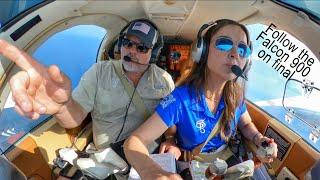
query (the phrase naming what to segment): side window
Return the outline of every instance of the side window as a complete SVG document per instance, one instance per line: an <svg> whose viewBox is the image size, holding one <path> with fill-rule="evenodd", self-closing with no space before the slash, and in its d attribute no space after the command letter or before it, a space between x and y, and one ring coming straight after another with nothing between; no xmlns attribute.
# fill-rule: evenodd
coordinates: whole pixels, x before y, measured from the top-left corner
<svg viewBox="0 0 320 180"><path fill-rule="evenodd" d="M36 50L32 56L43 64L47 66L55 64L72 80L72 90L76 87L81 77L85 71L89 69L90 66L96 62L98 52L101 42L107 33L105 29L97 26L89 25L79 25L55 34L46 41ZM39 119L34 121L19 115L14 109L14 103L10 94L0 115L1 126L0 129L0 147L2 152L5 151L18 140L38 125L51 117L47 115L42 115Z"/></svg>
<svg viewBox="0 0 320 180"><path fill-rule="evenodd" d="M304 82L311 82L316 87L320 87L319 73L320 66L320 62L309 48L303 43L287 32L282 30L278 30L275 25L254 24L248 26L253 43L252 66L248 76L249 76L246 95L247 99L259 107L302 137L307 142L320 152L320 141L317 141L319 134L315 133L320 130L320 107L314 108L320 100L319 92L318 94L314 88L313 94L317 94L313 98L309 98L303 91L302 83L293 83L292 78ZM287 110L299 109L294 116ZM291 83L288 83L284 100L283 99L285 87L287 81ZM287 103L284 107L283 102ZM290 107L294 108L285 108L285 106Z"/></svg>
<svg viewBox="0 0 320 180"><path fill-rule="evenodd" d="M79 25L66 30L62 32L56 34L50 38L37 49L33 55L38 61L47 66L55 64L71 79L72 83L72 90L76 87L83 73L88 70L91 65L96 62L98 50L103 39L106 34L106 30L102 28L96 26L88 25Z"/></svg>

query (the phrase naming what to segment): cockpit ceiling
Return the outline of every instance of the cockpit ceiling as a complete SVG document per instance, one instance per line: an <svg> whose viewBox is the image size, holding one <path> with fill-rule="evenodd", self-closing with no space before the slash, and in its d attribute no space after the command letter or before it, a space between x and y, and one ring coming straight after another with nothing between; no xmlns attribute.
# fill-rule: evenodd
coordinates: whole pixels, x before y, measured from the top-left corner
<svg viewBox="0 0 320 180"><path fill-rule="evenodd" d="M89 0L80 2L84 5L77 7L78 15L99 14L111 14L125 20L118 25L122 27L124 22L139 18L148 18L157 24L162 34L169 36L179 36L191 40L195 40L199 28L202 24L219 19L226 18L235 20L245 24L258 23L256 22L267 24L274 23L280 28L299 37L299 40L308 44L312 51L318 52L319 41L309 35L319 31L319 26L316 25L307 18L301 18L298 12L294 11L268 0L239 0L233 1L213 0L209 1L203 0L186 0L188 1L166 0L157 1L151 0L142 0L114 1ZM65 1L71 4L80 1ZM305 28L306 24L308 27L311 26L314 28ZM298 22L298 25L291 22ZM320 55L316 54L319 59Z"/></svg>
<svg viewBox="0 0 320 180"><path fill-rule="evenodd" d="M79 10L82 14L101 13L105 13L118 15L129 21L136 18L146 17L150 19L158 25L162 34L172 36L178 35L190 39L194 39L198 29L202 24L216 19L227 18L233 19L239 21L257 12L257 9L253 6L254 0L242 1L203 1L205 0L197 1L193 0L183 1L168 0L156 1L136 1L132 0L128 1L97 1L89 0L86 5L82 6Z"/></svg>
<svg viewBox="0 0 320 180"><path fill-rule="evenodd" d="M67 28L80 24L90 24L99 26L108 30L108 35L109 39L115 38L122 27L131 20L138 18L147 18L153 21L160 28L161 34L168 36L178 36L190 40L195 40L198 30L202 24L219 19L226 18L235 20L245 24L250 24L261 23L267 25L271 23L297 37L302 42L308 45L313 52L318 52L319 41L311 35L319 32L319 25L310 20L307 16L297 10L291 10L272 1L268 0L239 0L233 1L213 0L209 1L203 0L186 0L188 1L176 0L128 0L124 1L96 0L79 0L75 1L59 0L55 0L36 11L31 13L28 18L30 19L35 15L40 15L42 19L42 23L30 30L20 41L29 42L30 40L41 39L43 40L50 35ZM29 20L25 18L8 31L14 31ZM315 53L318 59L320 59L320 53ZM55 16L58 12L59 16Z"/></svg>
<svg viewBox="0 0 320 180"><path fill-rule="evenodd" d="M198 1L192 13L188 18L183 26L182 26L180 31L176 32L177 34L190 39L194 39L194 35L197 34L198 30L201 25L210 21L214 21L218 19L224 19L222 18L232 19L238 21L240 21L254 14L258 11L253 5L251 7L252 1Z"/></svg>

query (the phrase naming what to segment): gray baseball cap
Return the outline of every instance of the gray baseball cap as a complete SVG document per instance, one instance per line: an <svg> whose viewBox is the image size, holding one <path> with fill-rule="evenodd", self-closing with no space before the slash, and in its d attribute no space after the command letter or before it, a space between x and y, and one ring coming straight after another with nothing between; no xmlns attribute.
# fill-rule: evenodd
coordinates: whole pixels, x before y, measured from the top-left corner
<svg viewBox="0 0 320 180"><path fill-rule="evenodd" d="M130 24L127 30L126 35L131 35L135 36L139 38L141 42L149 48L152 48L155 44L157 41L158 32L157 31L152 25L147 22L143 21L138 21Z"/></svg>

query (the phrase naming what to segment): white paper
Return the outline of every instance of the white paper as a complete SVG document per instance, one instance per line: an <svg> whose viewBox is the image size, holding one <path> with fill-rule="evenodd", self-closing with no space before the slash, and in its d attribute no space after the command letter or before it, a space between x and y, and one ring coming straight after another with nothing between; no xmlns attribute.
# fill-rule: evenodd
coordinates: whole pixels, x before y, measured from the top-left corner
<svg viewBox="0 0 320 180"><path fill-rule="evenodd" d="M151 154L150 157L164 170L168 172L176 173L176 164L174 155L170 153L165 153L163 154ZM128 180L139 180L141 179L139 175L135 169L131 167Z"/></svg>

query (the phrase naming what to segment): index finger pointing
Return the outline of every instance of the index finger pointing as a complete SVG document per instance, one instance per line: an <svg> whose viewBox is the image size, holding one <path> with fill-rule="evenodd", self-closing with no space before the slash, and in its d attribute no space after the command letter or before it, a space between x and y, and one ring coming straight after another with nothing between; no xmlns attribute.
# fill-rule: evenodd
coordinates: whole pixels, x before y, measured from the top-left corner
<svg viewBox="0 0 320 180"><path fill-rule="evenodd" d="M30 69L40 65L37 61L36 61L30 56L28 54L9 43L4 40L1 40L0 38L0 54L1 54L8 59L12 61L23 70L27 71Z"/></svg>

